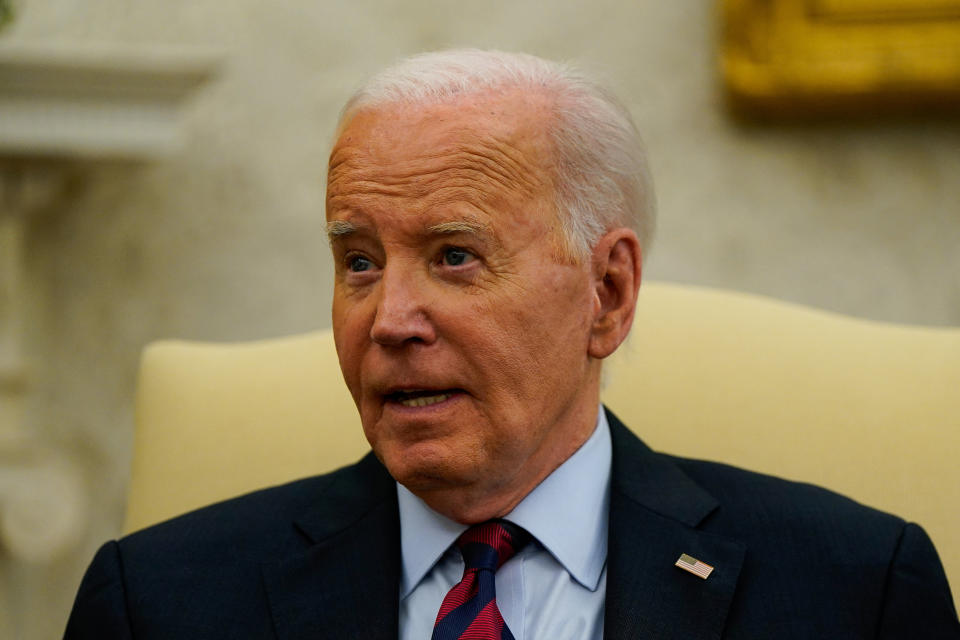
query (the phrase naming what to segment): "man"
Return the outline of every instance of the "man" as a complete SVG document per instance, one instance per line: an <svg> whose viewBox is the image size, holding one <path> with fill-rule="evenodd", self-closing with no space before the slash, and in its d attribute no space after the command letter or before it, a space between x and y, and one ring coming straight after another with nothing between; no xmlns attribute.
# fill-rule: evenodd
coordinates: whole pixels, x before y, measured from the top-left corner
<svg viewBox="0 0 960 640"><path fill-rule="evenodd" d="M823 490L718 465L655 454L598 404L602 361L618 347L630 330L653 213L641 146L627 112L600 88L568 69L530 56L456 50L412 58L378 75L347 104L330 158L327 205L328 230L336 264L333 325L340 364L374 454L343 470L214 505L103 546L83 581L67 631L69 638L602 638L960 638L960 628L940 561L922 529Z"/></svg>

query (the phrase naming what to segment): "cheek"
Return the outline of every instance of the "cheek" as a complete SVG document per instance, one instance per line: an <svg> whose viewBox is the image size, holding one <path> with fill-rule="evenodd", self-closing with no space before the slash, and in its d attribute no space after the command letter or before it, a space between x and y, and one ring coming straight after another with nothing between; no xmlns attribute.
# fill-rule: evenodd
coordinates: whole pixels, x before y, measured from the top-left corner
<svg viewBox="0 0 960 640"><path fill-rule="evenodd" d="M368 342L369 330L369 324L366 320L361 306L343 302L335 296L333 305L332 320L336 349L340 365L345 381L355 400L358 400L361 366L365 346Z"/></svg>
<svg viewBox="0 0 960 640"><path fill-rule="evenodd" d="M469 335L464 334L463 351L484 376L488 388L501 398L508 397L514 402L528 406L547 400L551 394L543 391L544 384L555 384L556 377L574 373L578 362L586 359L586 343L589 325L584 319L587 314L577 312L590 302L581 294L571 290L565 281L539 283L542 288L530 287L514 296L497 295L472 305L467 316L471 319ZM583 343L583 349L573 349L572 345Z"/></svg>
<svg viewBox="0 0 960 640"><path fill-rule="evenodd" d="M586 283L578 279L558 276L541 280L535 292L524 300L524 305L516 312L512 321L514 328L512 335L515 350L526 355L523 374L526 384L534 387L532 392L541 395L546 403L555 391L544 391L543 387L548 385L556 389L558 384L567 378L576 379L581 369L587 365L587 350L591 317L589 289Z"/></svg>
<svg viewBox="0 0 960 640"><path fill-rule="evenodd" d="M354 350L343 344L342 337L338 336L336 344L337 351L340 368L346 385L355 403L359 409L360 397L359 379L360 377L359 368L357 364L359 359Z"/></svg>

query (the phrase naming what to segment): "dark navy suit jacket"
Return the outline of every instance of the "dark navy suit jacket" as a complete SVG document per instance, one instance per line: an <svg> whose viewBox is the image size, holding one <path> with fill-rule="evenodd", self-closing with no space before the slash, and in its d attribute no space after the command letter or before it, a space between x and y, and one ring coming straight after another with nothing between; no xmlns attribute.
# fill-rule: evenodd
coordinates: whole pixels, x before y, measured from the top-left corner
<svg viewBox="0 0 960 640"><path fill-rule="evenodd" d="M613 442L605 637L612 639L894 639L960 639L960 628L944 572L931 542L921 528L814 486L789 482L714 463L676 458L651 451L609 413ZM356 464L328 474L257 492L196 511L102 546L82 582L65 634L69 640L227 638L288 640L334 638L397 638L400 561L398 508L394 480L371 454ZM716 567L706 581L673 566L683 552Z"/></svg>

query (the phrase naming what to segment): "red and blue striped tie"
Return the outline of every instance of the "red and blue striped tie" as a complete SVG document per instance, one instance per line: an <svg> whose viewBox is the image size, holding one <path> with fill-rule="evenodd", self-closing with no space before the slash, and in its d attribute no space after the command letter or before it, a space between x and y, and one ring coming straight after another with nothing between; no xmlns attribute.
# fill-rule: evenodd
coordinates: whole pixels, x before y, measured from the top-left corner
<svg viewBox="0 0 960 640"><path fill-rule="evenodd" d="M513 636L503 619L496 602L495 585L495 572L528 542L530 535L524 530L504 520L493 520L473 526L462 534L456 543L463 555L465 566L462 580L450 590L443 601L434 626L432 640L514 640Z"/></svg>

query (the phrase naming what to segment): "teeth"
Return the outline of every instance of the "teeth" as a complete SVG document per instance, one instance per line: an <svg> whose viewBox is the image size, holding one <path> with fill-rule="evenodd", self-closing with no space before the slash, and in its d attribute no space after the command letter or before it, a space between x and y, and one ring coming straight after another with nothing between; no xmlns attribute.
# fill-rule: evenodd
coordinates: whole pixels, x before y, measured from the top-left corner
<svg viewBox="0 0 960 640"><path fill-rule="evenodd" d="M401 405L409 407L422 407L432 405L444 401L449 398L451 394L444 393L436 395L410 398L401 400Z"/></svg>

